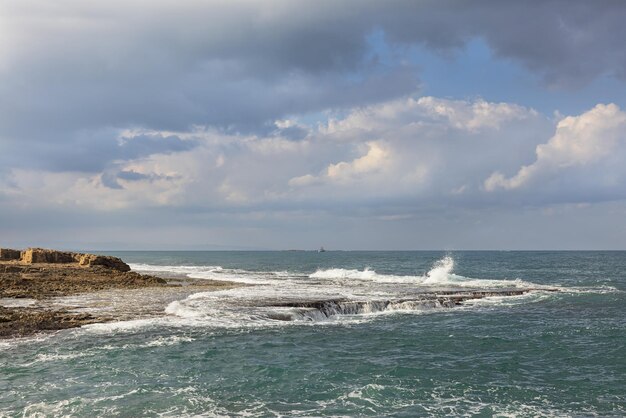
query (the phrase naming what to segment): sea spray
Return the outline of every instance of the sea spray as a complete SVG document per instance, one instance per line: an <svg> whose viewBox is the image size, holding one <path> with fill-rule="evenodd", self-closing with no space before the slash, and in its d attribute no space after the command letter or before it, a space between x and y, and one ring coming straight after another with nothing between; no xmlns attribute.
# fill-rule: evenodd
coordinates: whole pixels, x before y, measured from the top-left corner
<svg viewBox="0 0 626 418"><path fill-rule="evenodd" d="M422 282L424 284L428 284L445 283L450 281L451 274L454 268L454 260L451 256L447 256L442 259L438 260L434 265L432 269L428 272Z"/></svg>

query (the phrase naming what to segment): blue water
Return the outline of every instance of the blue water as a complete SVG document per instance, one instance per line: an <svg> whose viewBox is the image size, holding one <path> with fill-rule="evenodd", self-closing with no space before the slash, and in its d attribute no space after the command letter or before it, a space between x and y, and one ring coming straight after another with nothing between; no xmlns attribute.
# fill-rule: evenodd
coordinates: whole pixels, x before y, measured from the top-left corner
<svg viewBox="0 0 626 418"><path fill-rule="evenodd" d="M0 341L0 416L443 416L454 415L511 416L626 416L626 252L123 252L115 253L138 270L243 282L249 286L217 292L198 293L163 306L164 315L155 318L86 327L22 340ZM325 318L291 309L271 307L274 302L332 298L353 301L401 300L437 290L504 289L530 287L539 289L523 296L484 299L457 307L396 304L394 309L371 311ZM291 321L272 319L277 309Z"/></svg>

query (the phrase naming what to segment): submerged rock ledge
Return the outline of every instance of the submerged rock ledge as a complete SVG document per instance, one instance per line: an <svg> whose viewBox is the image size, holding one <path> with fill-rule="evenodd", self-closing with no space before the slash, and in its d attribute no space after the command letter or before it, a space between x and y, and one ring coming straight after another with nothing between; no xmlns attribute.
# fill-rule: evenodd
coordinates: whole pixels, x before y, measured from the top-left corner
<svg viewBox="0 0 626 418"><path fill-rule="evenodd" d="M467 301L491 297L501 297L520 296L535 291L557 292L558 289L543 288L541 289L527 288L519 289L477 290L468 290L428 292L424 292L414 297L383 300L369 300L365 301L341 299L304 301L295 301L280 303L270 303L268 307L283 308L295 308L290 312L275 312L270 314L270 318L283 321L304 320L311 321L327 319L339 315L355 315L388 311L419 310L434 308L451 308L461 305Z"/></svg>

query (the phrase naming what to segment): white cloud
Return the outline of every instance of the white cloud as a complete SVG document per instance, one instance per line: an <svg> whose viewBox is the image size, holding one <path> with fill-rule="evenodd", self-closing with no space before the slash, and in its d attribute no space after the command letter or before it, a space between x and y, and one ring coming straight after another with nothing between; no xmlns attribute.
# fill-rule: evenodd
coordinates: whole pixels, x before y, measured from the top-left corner
<svg viewBox="0 0 626 418"><path fill-rule="evenodd" d="M522 166L514 176L507 178L500 172L495 172L484 182L484 186L487 191L493 191L499 189L516 189L536 181L557 176L562 172L572 168L579 168L597 165L613 155L619 149L623 150L626 145L626 112L621 111L619 107L614 104L599 104L592 109L578 116L565 117L557 125L555 134L547 143L538 145L536 149L536 159L532 164Z"/></svg>
<svg viewBox="0 0 626 418"><path fill-rule="evenodd" d="M321 178L310 174L306 174L306 175L295 177L289 180L288 185L295 187L299 187L310 186L316 184L321 184Z"/></svg>
<svg viewBox="0 0 626 418"><path fill-rule="evenodd" d="M352 110L342 118L336 118L318 127L311 127L292 120L276 122L276 127L283 130L295 127L307 132L305 139L293 140L283 137L283 131L273 131L264 136L231 134L199 126L184 132L156 131L141 129L121 131L118 137L178 138L176 143L194 143L194 148L179 147L175 152L157 153L117 162L101 173L85 174L74 172L56 174L32 170L13 179L21 196L44 205L48 202L100 209L112 209L152 207L200 207L218 209L233 207L255 208L284 206L306 208L312 202L324 202L328 207L339 201L359 205L363 198L374 204L385 205L387 200L446 199L453 195L458 199L472 199L479 195L483 179L502 164L506 167L518 166L522 161L509 152L512 147L527 147L531 153L534 138L544 138L551 123L532 110L512 104L426 98L404 98ZM36 178L47 178L47 183L36 183Z"/></svg>
<svg viewBox="0 0 626 418"><path fill-rule="evenodd" d="M352 133L356 135L368 135L388 129L390 126L435 125L449 129L453 128L470 132L498 129L503 125L512 121L534 118L538 116L536 111L515 104L505 103L493 103L480 99L474 101L454 100L431 97L412 98L408 97L374 105L367 106L353 111L346 117L339 120L330 120L324 128L325 133L338 135Z"/></svg>
<svg viewBox="0 0 626 418"><path fill-rule="evenodd" d="M391 152L387 145L381 142L367 142L367 152L363 155L351 161L343 161L336 163L329 164L320 175L316 176L309 174L295 177L289 180L288 185L295 187L299 187L331 183L341 185L346 185L356 181L363 180L369 175L374 174L386 168L389 164L391 160Z"/></svg>
<svg viewBox="0 0 626 418"><path fill-rule="evenodd" d="M433 97L424 97L417 100L417 105L432 117L439 118L446 118L452 127L473 132L483 129L497 129L505 123L512 120L520 120L537 116L536 112L515 104L505 103L491 103L481 99L475 101L468 105L468 101L442 99Z"/></svg>

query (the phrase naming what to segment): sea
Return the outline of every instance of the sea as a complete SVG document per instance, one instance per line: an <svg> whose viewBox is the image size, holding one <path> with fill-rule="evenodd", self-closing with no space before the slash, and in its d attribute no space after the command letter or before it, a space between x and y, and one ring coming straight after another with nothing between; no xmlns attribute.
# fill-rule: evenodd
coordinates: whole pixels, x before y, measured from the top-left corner
<svg viewBox="0 0 626 418"><path fill-rule="evenodd" d="M0 342L0 417L82 416L87 417L196 417L230 416L253 417L349 417L356 416L401 417L436 416L563 417L626 416L626 252L523 251L379 251L169 252L109 252L129 263L134 270L151 274L238 282L239 287L215 291L200 288L158 307L158 314ZM440 302L439 293L533 289L522 295L484 297L457 305ZM135 293L114 303L138 305L148 302ZM80 306L81 295L73 300Z"/></svg>

